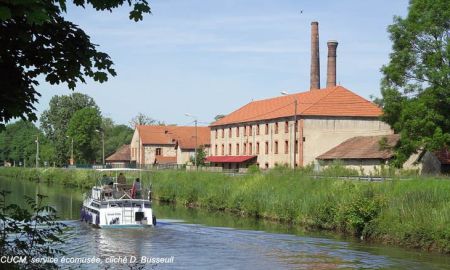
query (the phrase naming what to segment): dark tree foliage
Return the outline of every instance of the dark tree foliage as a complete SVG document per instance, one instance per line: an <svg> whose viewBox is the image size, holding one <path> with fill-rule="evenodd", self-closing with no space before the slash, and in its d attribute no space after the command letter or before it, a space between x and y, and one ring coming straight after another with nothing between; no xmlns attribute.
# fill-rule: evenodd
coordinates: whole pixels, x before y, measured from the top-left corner
<svg viewBox="0 0 450 270"><path fill-rule="evenodd" d="M79 93L74 93L70 95L55 96L50 100L49 109L43 112L40 119L41 123L41 127L48 139L51 141L55 148L55 158L58 165L66 164L70 155L71 139L68 135L67 132L70 120L76 112L84 108L93 108L100 114L99 109L93 98L87 95Z"/></svg>
<svg viewBox="0 0 450 270"><path fill-rule="evenodd" d="M76 111L70 120L67 131L67 135L74 139L74 150L77 163L86 164L92 164L96 159L96 153L100 145L98 142L99 135L99 131L101 127L101 119L100 112L95 108L83 108L83 109Z"/></svg>
<svg viewBox="0 0 450 270"><path fill-rule="evenodd" d="M192 156L191 155L190 162L193 164L197 164L197 166L201 166L205 165L206 158L207 154L205 150L203 145L201 145L197 148L196 153L196 155Z"/></svg>
<svg viewBox="0 0 450 270"><path fill-rule="evenodd" d="M37 120L34 105L40 95L36 88L39 84L37 80L39 75L51 84L67 83L68 88L73 90L79 82L85 83L85 78L89 77L101 83L106 81L109 75L116 76L110 57L105 53L98 51L95 44L91 43L90 38L85 32L76 25L64 19L63 15L66 11L66 0L1 0L0 5L0 129L11 119L19 117L23 119ZM90 5L99 11L104 10L110 11L125 4L132 6L129 18L135 21L142 20L143 14L151 12L147 0L72 0L76 6L84 7Z"/></svg>
<svg viewBox="0 0 450 270"><path fill-rule="evenodd" d="M2 267L13 269L58 269L57 265L52 263L31 263L33 258L42 258L46 257L51 258L66 254L56 247L57 244L63 244L64 242L61 237L64 229L66 225L57 221L56 210L52 207L43 204L43 200L46 196L37 193L37 199L25 197L25 200L31 209L23 208L15 204L8 203L7 196L10 192L0 190L0 256L21 256L26 257L28 263L17 265L7 265L3 264Z"/></svg>
<svg viewBox="0 0 450 270"><path fill-rule="evenodd" d="M130 144L134 131L129 127L125 125L115 125L111 118L102 118L102 130L104 131L105 143L105 158L109 156L115 152L120 147L125 144ZM102 151L100 146L97 152L97 161L100 163L102 160Z"/></svg>
<svg viewBox="0 0 450 270"><path fill-rule="evenodd" d="M54 163L54 149L51 143L33 123L21 120L13 123L7 124L4 130L0 132L0 162L7 161L12 163L16 162L18 166L20 161L23 166L36 166L36 139L39 138L39 163L41 167L45 161L49 165Z"/></svg>
<svg viewBox="0 0 450 270"><path fill-rule="evenodd" d="M381 102L384 112L382 119L389 124L396 132L401 134L401 139L397 148L396 165L400 166L410 155L420 149L432 151L450 147L450 6L448 0L410 0L407 18L395 17L394 22L388 29L393 45L389 63L381 68L384 75L382 82L382 98Z"/></svg>

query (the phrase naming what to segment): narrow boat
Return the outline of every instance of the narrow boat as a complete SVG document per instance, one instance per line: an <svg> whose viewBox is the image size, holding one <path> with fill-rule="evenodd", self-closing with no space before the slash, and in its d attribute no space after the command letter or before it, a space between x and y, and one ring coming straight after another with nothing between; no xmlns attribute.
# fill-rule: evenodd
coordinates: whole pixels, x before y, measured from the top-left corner
<svg viewBox="0 0 450 270"><path fill-rule="evenodd" d="M142 182L135 180L133 185L127 184L125 179L123 173L127 171L139 171L139 169L132 169L118 168L116 169L97 169L104 173L110 173L115 172L115 177L108 176L104 175L101 179L98 180L96 185L92 187L91 191L86 193L81 210L81 220L96 227L103 228L156 226L156 218L153 214L151 202L151 188L143 188Z"/></svg>

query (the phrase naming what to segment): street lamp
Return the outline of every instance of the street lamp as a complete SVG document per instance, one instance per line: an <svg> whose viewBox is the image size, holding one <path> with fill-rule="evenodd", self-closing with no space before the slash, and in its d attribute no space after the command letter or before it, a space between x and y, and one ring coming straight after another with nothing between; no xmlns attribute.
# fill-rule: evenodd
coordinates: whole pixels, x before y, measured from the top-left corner
<svg viewBox="0 0 450 270"><path fill-rule="evenodd" d="M36 141L36 168L40 167L39 166L39 138L37 135L36 139L35 143Z"/></svg>
<svg viewBox="0 0 450 270"><path fill-rule="evenodd" d="M102 167L104 167L105 163L105 152L104 137L104 131L100 129L101 130L97 129L95 131L99 133L101 133L102 137Z"/></svg>
<svg viewBox="0 0 450 270"><path fill-rule="evenodd" d="M188 113L185 113L185 116L190 117L192 117L194 119L195 127L195 149L194 160L194 164L196 168L196 170L198 169L197 158L198 139L197 134L197 127L198 121L197 117L194 116Z"/></svg>
<svg viewBox="0 0 450 270"><path fill-rule="evenodd" d="M293 146L294 144L293 159L293 165L294 171L296 168L296 159L297 147L296 143L297 139L296 137L297 129L297 111L298 103L297 98L295 98L294 103L294 130L293 128L294 135ZM287 91L281 91L280 93L283 95L289 95Z"/></svg>
<svg viewBox="0 0 450 270"><path fill-rule="evenodd" d="M66 136L67 138L71 138L71 154L70 165L74 165L74 141L73 137L69 136Z"/></svg>

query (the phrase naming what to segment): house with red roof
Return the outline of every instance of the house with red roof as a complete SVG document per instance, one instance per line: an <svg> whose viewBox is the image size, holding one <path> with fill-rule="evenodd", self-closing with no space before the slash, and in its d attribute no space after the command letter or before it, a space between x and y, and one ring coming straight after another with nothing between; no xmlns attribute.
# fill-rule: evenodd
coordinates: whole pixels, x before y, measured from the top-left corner
<svg viewBox="0 0 450 270"><path fill-rule="evenodd" d="M130 150L131 162L140 165L180 165L187 164L195 154L195 149L202 147L209 155L210 143L210 131L209 127L178 126L165 126L143 125L138 125L135 129L130 146Z"/></svg>
<svg viewBox="0 0 450 270"><path fill-rule="evenodd" d="M124 168L130 165L130 146L129 144L125 144L120 147L112 154L105 159L106 164L114 168Z"/></svg>

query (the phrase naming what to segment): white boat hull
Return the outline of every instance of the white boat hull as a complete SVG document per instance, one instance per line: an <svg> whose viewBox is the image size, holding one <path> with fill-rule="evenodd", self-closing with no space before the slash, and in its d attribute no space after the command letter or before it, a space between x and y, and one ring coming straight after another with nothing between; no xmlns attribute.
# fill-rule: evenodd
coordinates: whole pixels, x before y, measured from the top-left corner
<svg viewBox="0 0 450 270"><path fill-rule="evenodd" d="M81 220L98 227L103 228L132 227L137 227L154 226L156 223L156 219L153 214L150 201L146 200L128 199L130 200L111 200L101 201L90 198L88 198L84 201L81 213Z"/></svg>

